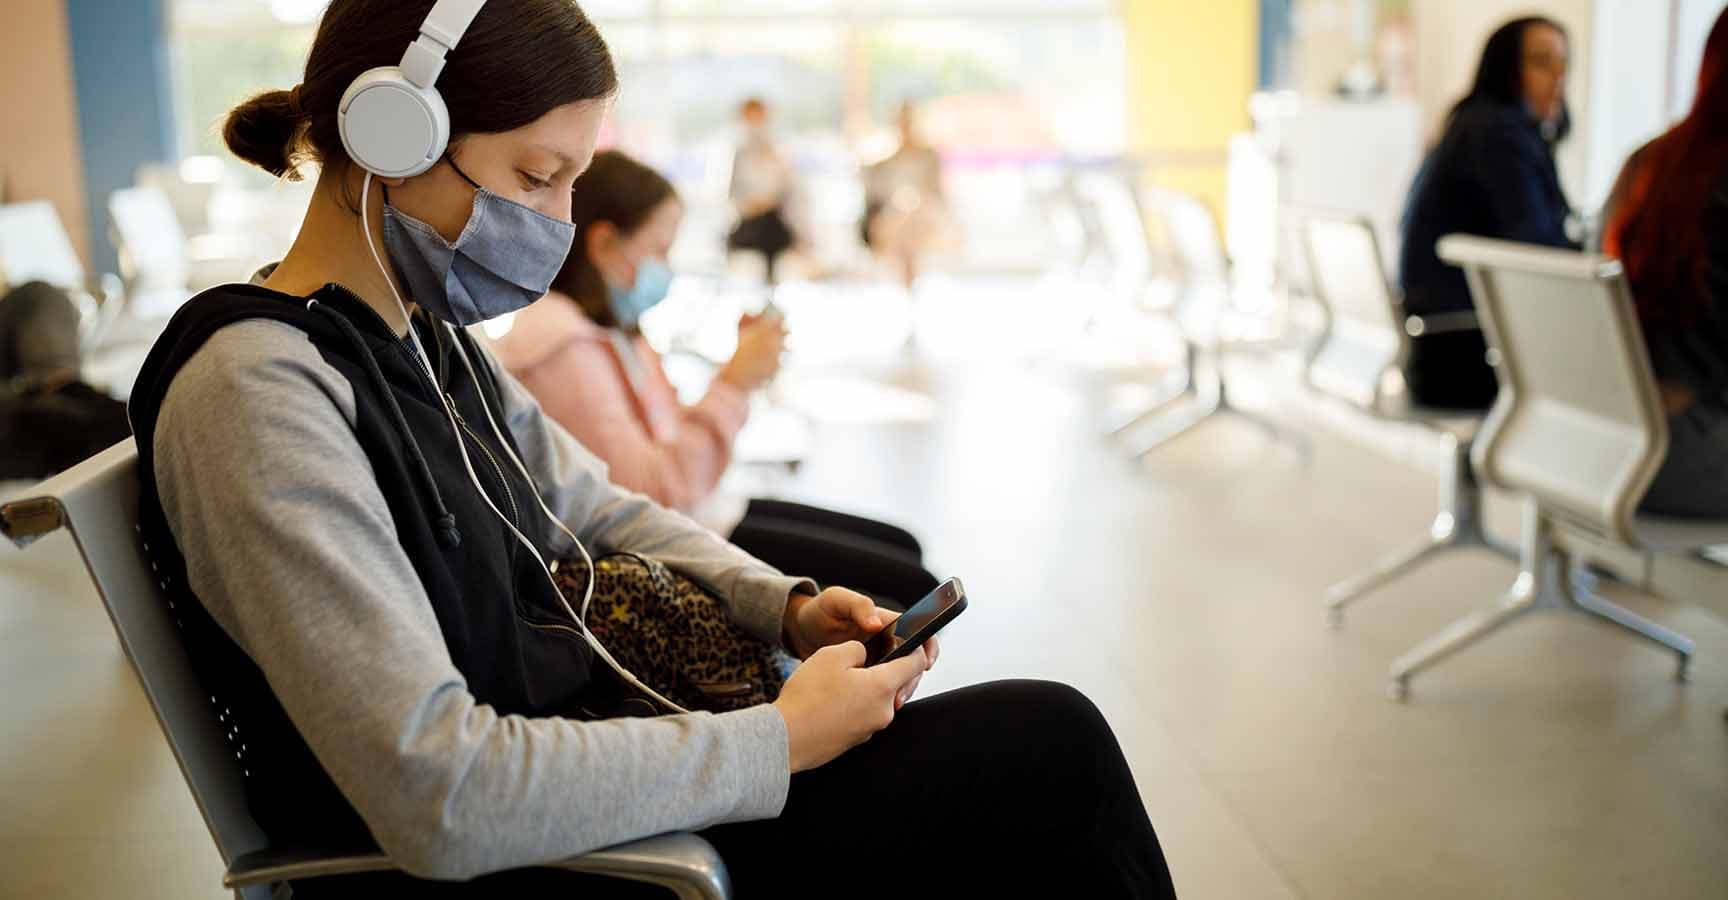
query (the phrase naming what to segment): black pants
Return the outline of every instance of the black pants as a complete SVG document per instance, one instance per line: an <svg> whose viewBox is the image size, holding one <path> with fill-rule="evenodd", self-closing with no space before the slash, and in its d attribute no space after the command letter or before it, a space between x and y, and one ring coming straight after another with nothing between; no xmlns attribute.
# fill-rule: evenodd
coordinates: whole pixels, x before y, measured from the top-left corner
<svg viewBox="0 0 1728 900"><path fill-rule="evenodd" d="M1687 411L1669 418L1670 445L1666 457L1640 507L1641 512L1682 518L1728 519L1728 396L1720 400L1698 402Z"/></svg>
<svg viewBox="0 0 1728 900"><path fill-rule="evenodd" d="M1161 848L1113 732L1092 703L1072 688L1047 682L1011 681L964 688L907 705L888 729L824 767L792 777L786 808L778 819L720 826L704 833L725 860L740 898L1022 897L1167 898L1175 894Z"/></svg>
<svg viewBox="0 0 1728 900"><path fill-rule="evenodd" d="M1481 331L1465 331L1412 338L1411 354L1405 370L1405 376L1412 400L1423 406L1465 410L1484 410L1492 405L1498 390L1497 378L1487 358L1487 345Z"/></svg>
<svg viewBox="0 0 1728 900"><path fill-rule="evenodd" d="M792 777L787 801L779 818L717 826L702 832L724 859L739 900L964 897L1026 897L1157 900L1176 896L1163 852L1113 732L1091 701L1070 687L1047 682L1006 681L965 688L908 704L889 728L824 767ZM659 900L671 894L656 888L547 870L526 869L459 883L423 882L395 874L300 882L295 887L298 900L390 896L425 898L516 897L588 897L615 900Z"/></svg>
<svg viewBox="0 0 1728 900"><path fill-rule="evenodd" d="M759 499L751 501L743 518L729 539L748 553L785 572L812 577L825 586L834 585L855 589L904 610L935 588L939 580L923 567L921 547L915 537L901 528L873 520L794 503Z"/></svg>

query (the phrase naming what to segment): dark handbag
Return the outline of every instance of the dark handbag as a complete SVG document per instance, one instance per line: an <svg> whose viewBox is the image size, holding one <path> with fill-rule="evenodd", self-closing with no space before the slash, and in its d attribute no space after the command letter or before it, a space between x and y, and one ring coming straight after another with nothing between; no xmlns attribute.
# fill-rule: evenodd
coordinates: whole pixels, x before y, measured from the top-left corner
<svg viewBox="0 0 1728 900"><path fill-rule="evenodd" d="M586 620L590 631L621 665L660 694L687 709L720 712L742 709L774 701L797 661L781 648L744 633L733 623L724 602L688 578L674 573L659 561L634 554L618 553L596 559L597 578ZM589 576L588 565L580 558L559 560L553 577L572 608L579 609Z"/></svg>

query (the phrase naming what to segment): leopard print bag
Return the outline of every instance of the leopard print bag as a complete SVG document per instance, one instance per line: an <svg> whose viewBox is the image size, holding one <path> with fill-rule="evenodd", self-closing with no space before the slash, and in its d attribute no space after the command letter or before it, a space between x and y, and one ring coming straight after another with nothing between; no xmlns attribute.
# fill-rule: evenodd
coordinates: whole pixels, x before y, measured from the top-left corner
<svg viewBox="0 0 1728 900"><path fill-rule="evenodd" d="M785 651L746 634L732 622L724 602L689 579L674 573L659 561L634 554L618 553L595 559L597 577L586 623L593 634L621 665L657 692L687 709L720 712L742 709L774 701L796 661ZM554 568L554 580L572 608L579 609L589 578L588 565L580 558L560 560Z"/></svg>

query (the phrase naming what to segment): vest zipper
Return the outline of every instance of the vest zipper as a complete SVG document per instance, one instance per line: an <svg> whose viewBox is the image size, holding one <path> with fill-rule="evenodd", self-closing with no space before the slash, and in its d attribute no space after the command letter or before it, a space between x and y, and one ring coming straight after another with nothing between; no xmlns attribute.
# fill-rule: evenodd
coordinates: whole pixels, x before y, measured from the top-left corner
<svg viewBox="0 0 1728 900"><path fill-rule="evenodd" d="M443 398L450 404L451 412L462 430L479 448L486 458L503 489L510 511L510 520L512 525L519 529L521 528L520 513L502 467L497 459L477 433L471 428L460 412L452 398L446 393Z"/></svg>

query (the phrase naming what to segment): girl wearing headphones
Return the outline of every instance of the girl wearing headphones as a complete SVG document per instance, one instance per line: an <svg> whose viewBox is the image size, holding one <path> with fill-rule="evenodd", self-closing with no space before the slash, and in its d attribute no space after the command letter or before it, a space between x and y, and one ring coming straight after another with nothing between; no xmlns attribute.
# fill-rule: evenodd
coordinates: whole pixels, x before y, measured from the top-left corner
<svg viewBox="0 0 1728 900"><path fill-rule="evenodd" d="M617 78L603 39L571 0L334 0L323 17L300 87L258 95L231 113L225 135L235 154L281 177L316 166L317 187L294 246L263 284L218 287L190 301L154 348L132 398L142 477L141 526L201 677L242 762L253 813L277 846L380 846L417 883L414 896L560 890L566 876L528 871L484 877L667 831L698 830L717 846L742 897L877 895L885 878L917 893L953 884L1002 893L1047 869L1086 896L1169 896L1163 857L1113 735L1096 710L1071 688L1032 681L982 685L907 704L936 648L868 669L860 643L891 619L861 595L782 574L645 498L609 484L604 465L561 430L462 327L521 308L545 292L571 244L570 189L589 162ZM719 715L641 708L655 693L615 661L553 581L548 565L591 549L649 555L723 599L738 630L785 647L804 660L774 703ZM377 879L298 882L298 898L386 889Z"/></svg>

